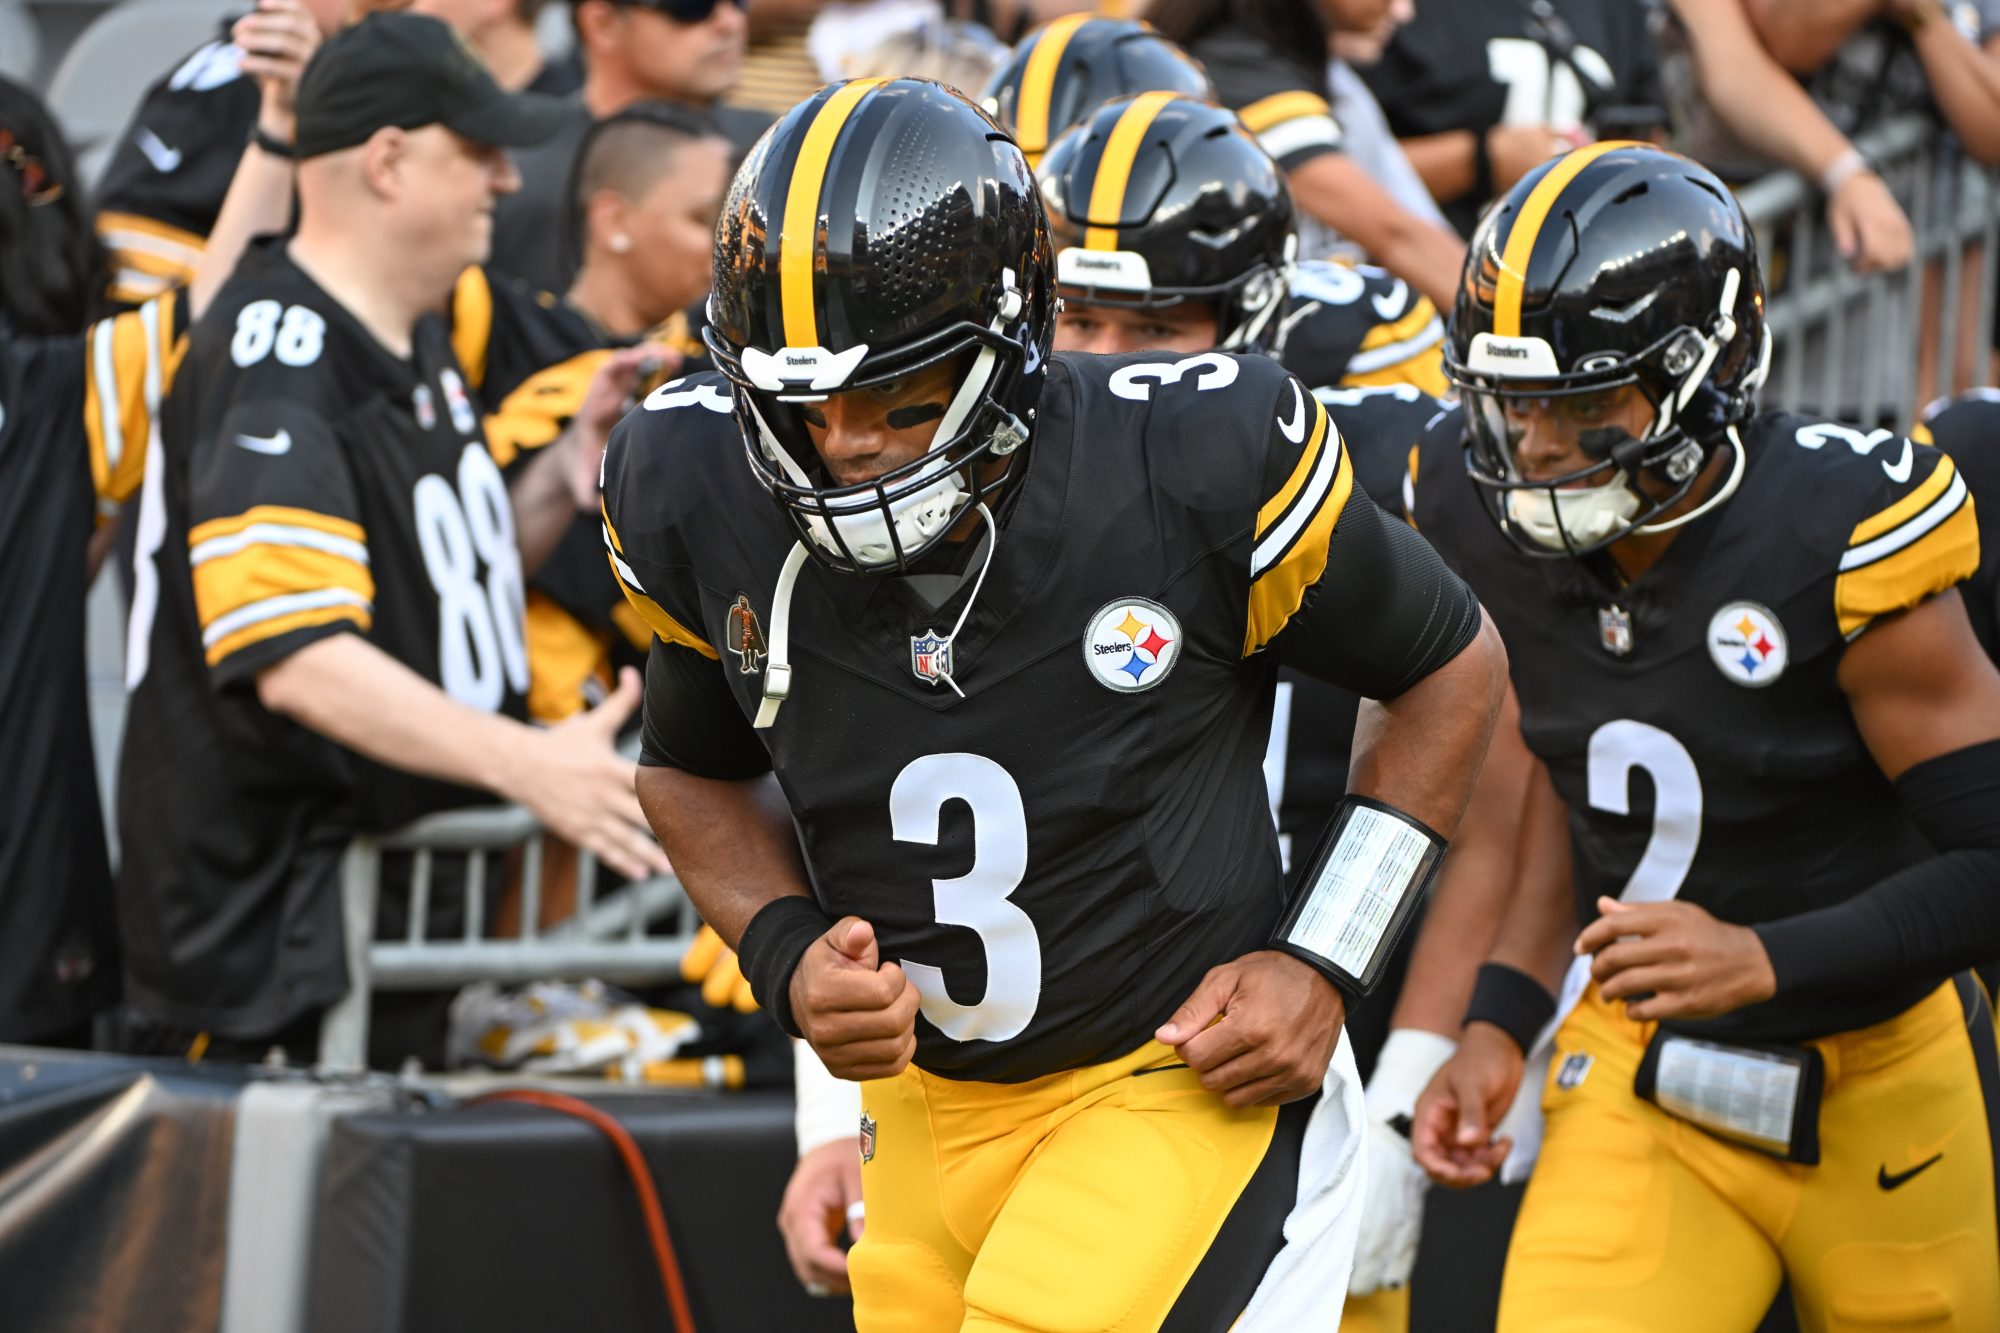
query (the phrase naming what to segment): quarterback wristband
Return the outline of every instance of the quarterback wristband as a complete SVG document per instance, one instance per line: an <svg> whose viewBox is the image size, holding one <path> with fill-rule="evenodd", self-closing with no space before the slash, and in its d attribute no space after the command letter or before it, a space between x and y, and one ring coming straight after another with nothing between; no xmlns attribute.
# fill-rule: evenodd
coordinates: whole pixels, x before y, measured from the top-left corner
<svg viewBox="0 0 2000 1333"><path fill-rule="evenodd" d="M759 1004L790 1036L803 1036L790 1007L789 986L805 950L834 926L811 898L787 894L771 901L757 912L743 932L737 951L741 969Z"/></svg>
<svg viewBox="0 0 2000 1333"><path fill-rule="evenodd" d="M1406 925L1427 891L1446 850L1446 840L1414 818L1382 802L1351 795L1343 798L1309 861L1270 944L1310 964L1344 990L1365 997L1380 978Z"/></svg>
<svg viewBox="0 0 2000 1333"><path fill-rule="evenodd" d="M1547 989L1526 973L1505 964L1490 962L1480 965L1463 1023L1484 1022L1499 1028L1525 1053L1531 1051L1542 1029L1555 1014L1555 1001Z"/></svg>

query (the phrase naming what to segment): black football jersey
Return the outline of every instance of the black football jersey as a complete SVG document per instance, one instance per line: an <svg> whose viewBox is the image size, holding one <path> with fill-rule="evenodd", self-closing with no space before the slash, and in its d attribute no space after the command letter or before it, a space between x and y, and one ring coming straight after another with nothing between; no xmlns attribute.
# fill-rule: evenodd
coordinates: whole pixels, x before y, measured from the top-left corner
<svg viewBox="0 0 2000 1333"><path fill-rule="evenodd" d="M1277 53L1248 29L1233 22L1222 22L1194 40L1188 49L1205 67L1221 104L1232 110L1287 173L1322 155L1342 151L1343 133L1329 106L1325 79Z"/></svg>
<svg viewBox="0 0 2000 1333"><path fill-rule="evenodd" d="M146 91L112 153L97 191L97 230L117 265L109 295L115 304L136 304L173 286L188 283L256 121L261 96L256 81L241 74L242 49L230 42L227 22L218 36L189 55Z"/></svg>
<svg viewBox="0 0 2000 1333"><path fill-rule="evenodd" d="M509 499L441 320L421 321L408 360L391 354L287 257L278 239L256 244L193 331L141 488L128 667L129 708L117 797L124 857L117 881L131 995L159 1020L227 1035L259 1036L340 995L346 987L336 874L343 848L355 830L388 830L429 812L492 800L489 795L377 765L262 707L254 686L260 671L327 635L356 632L467 707L521 718L529 674L521 626L524 595Z"/></svg>
<svg viewBox="0 0 2000 1333"><path fill-rule="evenodd" d="M1911 437L1923 443L1933 444L1951 457L1978 504L1983 503L1988 516L2000 514L2000 389L1980 388L1954 398L1941 399L1926 408ZM1970 620L1989 657L2000 663L2000 539L1982 542L1979 572L1962 587Z"/></svg>
<svg viewBox="0 0 2000 1333"><path fill-rule="evenodd" d="M578 310L515 279L478 267L468 269L457 285L450 314L455 354L485 413L485 432L494 458L510 478L541 448L557 440L581 407L594 378L616 348L634 340L613 337ZM642 668L653 634L625 600L604 558L600 524L594 515L580 515L528 579L526 631L531 681L528 713L538 721L557 722L599 702L615 669L627 665ZM686 367L705 367L705 348L689 333L685 316L678 314L645 337L679 352Z"/></svg>
<svg viewBox="0 0 2000 1333"><path fill-rule="evenodd" d="M940 641L964 609L965 588L934 609L896 578L855 577L806 563L789 600L790 694L769 729L756 730L775 586L795 535L747 467L726 381L711 375L668 383L619 426L606 458L606 544L630 598L657 632L679 670L703 662L737 728L728 777L773 768L790 802L817 892L830 915L863 915L924 993L917 1062L948 1077L1013 1082L1102 1061L1143 1044L1211 966L1264 946L1285 891L1261 768L1279 662L1319 669L1294 649L1317 604L1306 593L1344 576L1327 547L1336 521L1369 502L1354 479L1354 461L1316 401L1271 359L1206 353L1171 362L1144 355L1053 358L1030 446L978 596L945 661ZM665 753L648 716L648 762L683 762ZM965 696L937 681L942 666Z"/></svg>
<svg viewBox="0 0 2000 1333"><path fill-rule="evenodd" d="M118 990L118 966L111 884L88 718L85 659L86 548L99 507L122 501L135 488L159 398L170 381L182 332L177 295L170 293L135 311L101 322L79 337L31 338L14 335L0 315L0 595L10 609L11 633L0 637L0 750L7 762L0 772L0 1042L31 1042L87 1022Z"/></svg>
<svg viewBox="0 0 2000 1333"><path fill-rule="evenodd" d="M1683 529L1656 565L1628 587L1616 587L1605 562L1531 558L1511 547L1488 518L1465 472L1462 416L1454 410L1426 432L1414 469L1415 520L1443 556L1477 591L1506 641L1527 744L1543 760L1570 813L1579 919L1595 919L1597 896L1692 900L1722 920L1749 925L1835 904L1930 853L1864 745L1836 676L1845 645L1872 623L1957 584L1976 567L1979 544L1973 501L1950 458L1887 431L1868 433L1804 417L1768 413L1742 428L1747 465L1738 493ZM1743 1037L1792 1040L1866 1026L1906 1007L1934 983L1871 991L1861 984L1838 1000L1782 998L1691 1027Z"/></svg>
<svg viewBox="0 0 2000 1333"><path fill-rule="evenodd" d="M1328 261L1310 261L1298 265L1291 288L1291 303L1279 326L1274 354L1292 373L1314 388L1409 385L1440 398L1453 393L1443 370L1444 325L1431 301L1385 270L1369 265L1350 265Z"/></svg>
<svg viewBox="0 0 2000 1333"><path fill-rule="evenodd" d="M1552 0L1564 33L1553 36L1524 0L1422 0L1414 19L1400 27L1379 62L1360 70L1399 139L1457 130L1483 133L1497 125L1541 124L1589 135L1612 108L1663 106L1658 53L1644 4L1629 0ZM1485 200L1466 198L1442 206L1452 223L1468 235ZM1610 138L1632 130L1616 123L1603 126ZM1565 58L1563 35L1574 42Z"/></svg>

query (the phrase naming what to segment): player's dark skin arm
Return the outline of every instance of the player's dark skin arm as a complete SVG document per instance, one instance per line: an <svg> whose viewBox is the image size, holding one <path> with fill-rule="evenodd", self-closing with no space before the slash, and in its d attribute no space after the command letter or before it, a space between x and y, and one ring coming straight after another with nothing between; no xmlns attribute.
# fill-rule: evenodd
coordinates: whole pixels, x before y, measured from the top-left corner
<svg viewBox="0 0 2000 1333"><path fill-rule="evenodd" d="M742 780L711 779L668 767L640 766L636 784L640 805L701 917L735 949L756 912L781 896L811 897L802 856L783 795L770 777ZM792 977L792 1014L809 1042L835 1076L855 1080L889 1077L906 1065L915 1052L914 1024L921 997L897 964L881 962L871 926L848 916L810 946Z"/></svg>
<svg viewBox="0 0 2000 1333"><path fill-rule="evenodd" d="M1519 1090L1526 1055L1502 1029L1483 1021L1465 1025L1457 1049L1418 1100L1411 1137L1415 1159L1439 1183L1459 1189L1490 1180L1508 1154L1512 1141L1491 1136ZM1531 760L1511 894L1488 960L1518 969L1555 991L1565 971L1577 931L1568 828L1562 803L1541 764ZM1517 730L1495 736L1493 751L1526 750Z"/></svg>
<svg viewBox="0 0 2000 1333"><path fill-rule="evenodd" d="M1264 949L1213 969L1156 1035L1200 1075L1203 1086L1232 1106L1273 1105L1309 1096L1320 1088L1340 1035L1345 1009L1341 994L1322 973L1288 954ZM1482 609L1480 630L1456 657L1396 697L1364 710L1358 721L1349 790L1393 805L1448 837L1455 830L1469 800L1500 709L1506 678L1506 658L1496 630Z"/></svg>

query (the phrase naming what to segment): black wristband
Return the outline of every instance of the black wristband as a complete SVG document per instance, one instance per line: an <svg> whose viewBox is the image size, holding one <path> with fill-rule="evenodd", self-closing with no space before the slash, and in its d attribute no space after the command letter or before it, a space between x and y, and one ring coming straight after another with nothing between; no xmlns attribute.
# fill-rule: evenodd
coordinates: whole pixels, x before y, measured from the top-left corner
<svg viewBox="0 0 2000 1333"><path fill-rule="evenodd" d="M791 1010L789 991L791 980L806 949L835 925L811 898L787 894L765 905L753 917L741 936L737 950L740 967L759 1005L791 1036L804 1037Z"/></svg>
<svg viewBox="0 0 2000 1333"><path fill-rule="evenodd" d="M1472 130L1473 140L1473 179L1470 196L1475 204L1482 204L1493 197L1496 190L1488 139L1490 130Z"/></svg>
<svg viewBox="0 0 2000 1333"><path fill-rule="evenodd" d="M291 160L295 155L294 145L278 138L264 130L261 126L255 126L249 137L249 144L266 153L284 160Z"/></svg>
<svg viewBox="0 0 2000 1333"><path fill-rule="evenodd" d="M1479 967L1464 1023L1485 1022L1501 1029L1525 1054L1531 1050L1542 1029L1555 1014L1555 1001L1547 989L1526 973L1505 964L1486 962Z"/></svg>

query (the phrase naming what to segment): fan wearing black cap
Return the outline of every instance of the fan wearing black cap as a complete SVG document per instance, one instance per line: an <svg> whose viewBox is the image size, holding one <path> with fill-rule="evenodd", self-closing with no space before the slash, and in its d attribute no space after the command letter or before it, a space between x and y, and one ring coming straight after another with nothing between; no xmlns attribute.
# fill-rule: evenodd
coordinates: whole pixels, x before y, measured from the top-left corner
<svg viewBox="0 0 2000 1333"><path fill-rule="evenodd" d="M425 813L499 797L517 801L627 875L665 867L635 805L631 765L615 757L610 738L638 699L635 676L602 707L564 727L538 732L520 722L528 680L515 514L439 315L461 270L486 256L494 201L518 182L504 149L546 137L561 109L552 99L503 93L460 38L431 17L379 13L327 40L306 70L296 97L299 217L295 235L256 244L196 326L142 491L135 576L130 707L117 803L125 856L117 888L132 1013L125 1040L132 1049L260 1056L272 1044L302 1057L314 1046L319 1013L347 988L335 873L354 833L395 827ZM439 1052L443 1012L427 1000L400 1015L377 1012L375 1060ZM392 863L381 909L387 929L402 912ZM431 900L458 911L454 884L440 879Z"/></svg>

